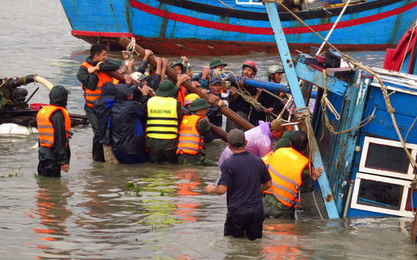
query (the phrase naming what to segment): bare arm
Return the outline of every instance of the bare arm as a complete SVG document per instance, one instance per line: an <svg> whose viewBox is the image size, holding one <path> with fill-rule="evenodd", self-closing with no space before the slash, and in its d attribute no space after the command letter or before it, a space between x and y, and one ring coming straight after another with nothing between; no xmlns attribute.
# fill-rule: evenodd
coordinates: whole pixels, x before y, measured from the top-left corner
<svg viewBox="0 0 417 260"><path fill-rule="evenodd" d="M325 170L321 167L319 167L317 168L312 170L311 178L315 181L323 174L321 173Z"/></svg>
<svg viewBox="0 0 417 260"><path fill-rule="evenodd" d="M152 54L153 56L153 52L151 50L147 49L145 49L145 54L143 58L143 60L149 61L148 60L148 59Z"/></svg>
<svg viewBox="0 0 417 260"><path fill-rule="evenodd" d="M227 192L228 187L223 185L218 185L208 184L206 187L206 193L210 194L212 193L218 195L222 195Z"/></svg>
<svg viewBox="0 0 417 260"><path fill-rule="evenodd" d="M156 72L154 73L161 75L161 67L162 61L160 57L155 57L156 67Z"/></svg>
<svg viewBox="0 0 417 260"><path fill-rule="evenodd" d="M188 80L192 80L191 79L187 74L178 74L177 79L177 83L176 85L179 89L183 83Z"/></svg>
<svg viewBox="0 0 417 260"><path fill-rule="evenodd" d="M169 63L167 59L166 58L162 58L161 73L161 81L163 81L165 79L167 67L169 66Z"/></svg>
<svg viewBox="0 0 417 260"><path fill-rule="evenodd" d="M269 189L272 185L272 180L268 181L268 182L261 185L261 191L264 191Z"/></svg>

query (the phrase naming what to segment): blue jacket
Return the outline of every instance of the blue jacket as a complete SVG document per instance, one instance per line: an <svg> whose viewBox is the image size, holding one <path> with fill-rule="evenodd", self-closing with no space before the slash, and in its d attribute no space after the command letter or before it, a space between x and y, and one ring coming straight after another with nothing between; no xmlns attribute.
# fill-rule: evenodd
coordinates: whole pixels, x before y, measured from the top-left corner
<svg viewBox="0 0 417 260"><path fill-rule="evenodd" d="M144 105L134 100L127 100L127 96L133 93L135 87L123 84L120 84L115 88L116 100L111 109L111 126L112 146L114 154L137 155L145 155L145 147L144 126L146 122L146 110Z"/></svg>

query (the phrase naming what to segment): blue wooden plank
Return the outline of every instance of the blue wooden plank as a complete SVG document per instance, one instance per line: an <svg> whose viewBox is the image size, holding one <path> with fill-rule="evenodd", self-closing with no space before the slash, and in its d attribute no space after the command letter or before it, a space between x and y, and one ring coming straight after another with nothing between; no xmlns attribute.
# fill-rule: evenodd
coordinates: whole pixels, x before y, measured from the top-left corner
<svg viewBox="0 0 417 260"><path fill-rule="evenodd" d="M334 176L333 182L331 184L334 188L336 204L339 210L341 216L343 213L343 201L344 199L343 194L344 192L342 183L347 180L348 180L353 166L352 162L354 158L355 148L357 144L359 135L357 133L362 129L357 129L350 132L336 136L336 142L333 143L336 149L334 151L335 156L332 159L329 169ZM355 126L362 121L362 118L366 102L367 92L370 82L370 77L361 77L360 70L357 69L354 82L358 82L357 80L359 77L359 85L348 88L344 104L342 107L341 119L337 131L345 130Z"/></svg>
<svg viewBox="0 0 417 260"><path fill-rule="evenodd" d="M298 81L295 69L292 60L291 54L289 50L279 17L275 3L265 3L266 8L272 28L273 28L275 38L286 74L287 80L289 83L296 107L301 108L306 106L303 97ZM326 172L323 172L322 176L318 180L327 214L330 219L340 218L338 212ZM312 138L310 148L313 154L313 164L316 168L320 167L324 168L323 164L316 140ZM307 125L310 129L312 131L311 125Z"/></svg>
<svg viewBox="0 0 417 260"><path fill-rule="evenodd" d="M300 55L297 60L298 61L295 69L298 77L303 80L311 83L319 87L323 88L323 76L322 72L303 63L303 57ZM349 84L345 82L334 77L327 77L327 91L334 93L337 95L342 96L344 95Z"/></svg>

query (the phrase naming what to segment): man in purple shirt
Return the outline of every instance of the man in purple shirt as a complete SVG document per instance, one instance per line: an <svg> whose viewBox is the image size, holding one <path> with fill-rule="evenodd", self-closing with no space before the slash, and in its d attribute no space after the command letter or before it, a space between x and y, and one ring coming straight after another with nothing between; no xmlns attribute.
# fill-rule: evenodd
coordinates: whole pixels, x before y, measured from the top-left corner
<svg viewBox="0 0 417 260"><path fill-rule="evenodd" d="M228 146L231 150L233 154L231 157L224 161L220 168L221 172L217 185L208 184L206 188L206 192L221 195L227 192L227 205L228 211L226 221L224 227L224 236L245 237L251 240L262 238L262 231L264 218L262 197L262 192L270 188L272 184L271 178L266 166L260 158L246 151L245 148L247 142L243 131L239 129L232 129L227 136L228 142Z"/></svg>
<svg viewBox="0 0 417 260"><path fill-rule="evenodd" d="M261 158L271 151L275 141L279 139L286 130L285 126L283 126L283 121L276 119L271 122L272 123L267 122L259 121L259 125L245 132L245 136L247 141L246 150L247 151ZM227 147L225 147L218 161L219 166L228 158L232 155L232 151Z"/></svg>

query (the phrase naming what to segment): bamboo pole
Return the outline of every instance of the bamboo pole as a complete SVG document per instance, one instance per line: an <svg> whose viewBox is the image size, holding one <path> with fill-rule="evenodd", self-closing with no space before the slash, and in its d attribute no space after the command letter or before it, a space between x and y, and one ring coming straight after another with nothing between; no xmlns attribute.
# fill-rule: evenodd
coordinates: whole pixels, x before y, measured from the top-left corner
<svg viewBox="0 0 417 260"><path fill-rule="evenodd" d="M254 126L243 118L227 107L221 107L220 112L233 121L238 124L246 130L253 128ZM200 88L196 88L192 86L191 81L187 81L182 84L189 92L198 94L202 98L203 98L212 105L216 105L216 103L210 103L208 94L202 92ZM180 74L170 67L166 68L166 74L172 79L176 82L177 76ZM131 43L130 39L125 36L121 36L119 39L119 44L125 48ZM145 49L137 44L135 46L135 51L140 55L138 56L144 57L145 53ZM151 65L156 66L156 64L153 54L148 59L148 61Z"/></svg>

